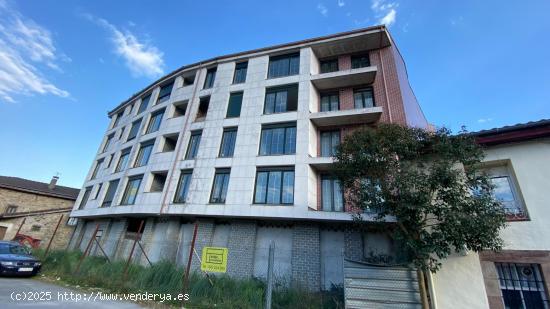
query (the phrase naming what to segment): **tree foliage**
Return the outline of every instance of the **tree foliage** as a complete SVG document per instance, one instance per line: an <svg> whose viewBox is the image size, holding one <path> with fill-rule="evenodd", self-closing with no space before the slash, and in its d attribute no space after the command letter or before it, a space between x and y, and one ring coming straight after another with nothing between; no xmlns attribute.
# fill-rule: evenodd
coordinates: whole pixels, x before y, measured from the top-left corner
<svg viewBox="0 0 550 309"><path fill-rule="evenodd" d="M477 252L481 250L499 250L503 244L498 232L506 225L505 213L499 202L493 198L491 181L479 168L484 152L475 142L473 137L463 132L454 136L447 128L439 129L434 132L391 124L380 124L376 129L370 128L359 129L347 137L339 147L336 157L335 172L342 182L345 192L346 202L359 209L353 216L357 220L372 227L372 222L365 221L365 212L373 213L377 222L388 222L394 237L409 255L412 262L421 269L436 272L441 266L440 260L446 258L454 251L470 250Z"/></svg>

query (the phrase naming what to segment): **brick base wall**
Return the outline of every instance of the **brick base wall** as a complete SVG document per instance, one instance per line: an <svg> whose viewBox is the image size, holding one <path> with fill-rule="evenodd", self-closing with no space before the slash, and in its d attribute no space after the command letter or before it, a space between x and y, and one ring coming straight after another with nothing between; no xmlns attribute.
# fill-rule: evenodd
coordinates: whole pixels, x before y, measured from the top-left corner
<svg viewBox="0 0 550 309"><path fill-rule="evenodd" d="M252 276L254 265L254 258L256 239L257 226L255 222L242 222L238 221L232 223L228 246L228 274L238 278L248 278Z"/></svg>
<svg viewBox="0 0 550 309"><path fill-rule="evenodd" d="M312 291L316 291L320 290L320 231L318 225L303 225L299 224L294 226L293 234L292 253L292 283Z"/></svg>

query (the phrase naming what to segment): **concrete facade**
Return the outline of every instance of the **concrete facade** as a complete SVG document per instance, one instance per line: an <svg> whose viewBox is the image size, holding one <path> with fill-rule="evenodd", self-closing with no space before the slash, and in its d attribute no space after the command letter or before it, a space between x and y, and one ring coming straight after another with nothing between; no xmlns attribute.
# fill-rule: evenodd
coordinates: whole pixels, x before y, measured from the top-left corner
<svg viewBox="0 0 550 309"><path fill-rule="evenodd" d="M359 126L374 126L381 121L427 128L427 123L409 86L403 61L386 28L380 26L220 57L184 67L159 80L121 104L109 113L111 121L71 215L93 224L102 218L116 221L111 226L121 226L117 219L131 217L148 218L142 241L154 261L166 258L183 265L187 262L192 234L192 222L198 222L199 228L195 247L200 256L203 247L214 245L229 248L229 274L236 277L263 277L267 270L266 261L269 244L275 241L275 271L281 281L292 282L314 290L341 283L338 271L329 270L327 263L341 258L343 254L360 261L363 257L363 236L357 231L340 227L351 222L351 215L345 211L323 211L319 206L321 195L319 183L321 175L330 170L332 158L319 156L320 133L331 128L342 129L342 135ZM257 169L263 167L286 167L294 170L293 202L289 204L255 204L254 199ZM261 127L279 123L296 123L295 154L259 156ZM296 111L265 114L264 107L267 88L285 85L298 85ZM274 78L267 77L271 56L299 53L299 74ZM210 203L215 171L220 168L231 169L225 203ZM237 127L234 156L222 158L218 156L224 128ZM354 109L354 90L363 87L373 87L374 107ZM127 256L125 236L116 231L102 236L118 257ZM138 175L143 177L134 204L121 206L125 189L130 178ZM185 203L175 203L174 198L182 171L193 171ZM327 91L337 91L341 110L320 112L320 95ZM243 92L240 117L226 118L230 93ZM154 141L153 151L145 166L134 167L140 143ZM192 132L203 130L197 155L193 160L185 159ZM111 207L101 207L109 181L120 180ZM145 134L151 115L161 110L165 111L158 131ZM246 83L233 84L236 64L247 60ZM320 73L320 61L326 59L338 59L338 72ZM368 55L370 66L352 69L352 55ZM168 82L174 83L169 99L156 104L161 87ZM123 150L131 148L128 167L116 172L117 165ZM153 179L158 172L167 176L162 191L152 190ZM127 142L131 125L140 118L142 122L137 137ZM207 70L217 68L212 88L204 89ZM198 117L201 98L209 97L206 117ZM177 137L176 145L165 152L166 136ZM141 99L151 94L150 106L140 112ZM79 207L87 187L91 190L90 198ZM183 115L175 109L184 104L187 108ZM330 250L337 240L344 240L340 247ZM72 245L77 249L86 238ZM102 158L105 162L97 169L97 162ZM197 269L199 263L194 259L192 268ZM89 229L81 228L78 233L88 233ZM330 234L331 225L340 226ZM346 205L345 210L354 209Z"/></svg>

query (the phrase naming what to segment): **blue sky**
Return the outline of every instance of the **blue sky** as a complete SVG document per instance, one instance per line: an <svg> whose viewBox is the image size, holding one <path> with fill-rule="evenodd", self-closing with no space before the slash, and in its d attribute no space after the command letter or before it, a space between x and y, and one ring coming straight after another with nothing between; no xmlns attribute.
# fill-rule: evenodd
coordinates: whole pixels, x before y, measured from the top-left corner
<svg viewBox="0 0 550 309"><path fill-rule="evenodd" d="M162 75L186 64L224 54L386 23L406 61L410 82L429 121L439 126L445 125L456 131L464 124L470 131L550 117L550 1L424 1L340 0L306 1L191 1L129 1L0 1L0 175L12 175L46 182L56 173L60 173L60 184L81 187L108 123L106 112Z"/></svg>

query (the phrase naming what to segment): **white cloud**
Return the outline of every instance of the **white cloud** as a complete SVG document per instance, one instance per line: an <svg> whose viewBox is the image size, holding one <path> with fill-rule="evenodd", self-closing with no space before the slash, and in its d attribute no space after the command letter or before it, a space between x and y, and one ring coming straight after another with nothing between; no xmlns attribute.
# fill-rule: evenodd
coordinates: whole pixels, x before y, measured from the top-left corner
<svg viewBox="0 0 550 309"><path fill-rule="evenodd" d="M397 10L396 10L399 5L397 2L386 2L386 0L372 0L371 4L371 8L373 12L374 12L379 24L383 24L389 27L395 23L397 15Z"/></svg>
<svg viewBox="0 0 550 309"><path fill-rule="evenodd" d="M337 3L339 7L341 7L345 6L345 1L343 0L338 0Z"/></svg>
<svg viewBox="0 0 550 309"><path fill-rule="evenodd" d="M7 102L15 102L14 95L52 94L61 97L68 97L70 93L59 88L46 79L39 66L45 66L60 71L57 61L72 61L67 56L57 50L50 32L33 21L24 17L17 11L5 2L0 2L0 15L4 16L0 20L0 100Z"/></svg>
<svg viewBox="0 0 550 309"><path fill-rule="evenodd" d="M125 64L130 70L133 76L146 76L151 78L161 76L164 72L164 67L163 52L148 42L141 42L131 31L122 31L104 19L100 18L96 18L90 15L84 15L89 19L95 22L109 31L111 35L111 40L114 46L114 52L125 60Z"/></svg>
<svg viewBox="0 0 550 309"><path fill-rule="evenodd" d="M328 9L322 4L320 2L317 6L317 10L321 13L320 14L326 17L328 16Z"/></svg>
<svg viewBox="0 0 550 309"><path fill-rule="evenodd" d="M479 123L483 123L490 122L494 119L490 118L481 118L476 121Z"/></svg>
<svg viewBox="0 0 550 309"><path fill-rule="evenodd" d="M397 13L395 9L390 9L390 11L383 17L379 20L380 24L383 24L389 27L390 26L395 23L396 19L396 13Z"/></svg>

